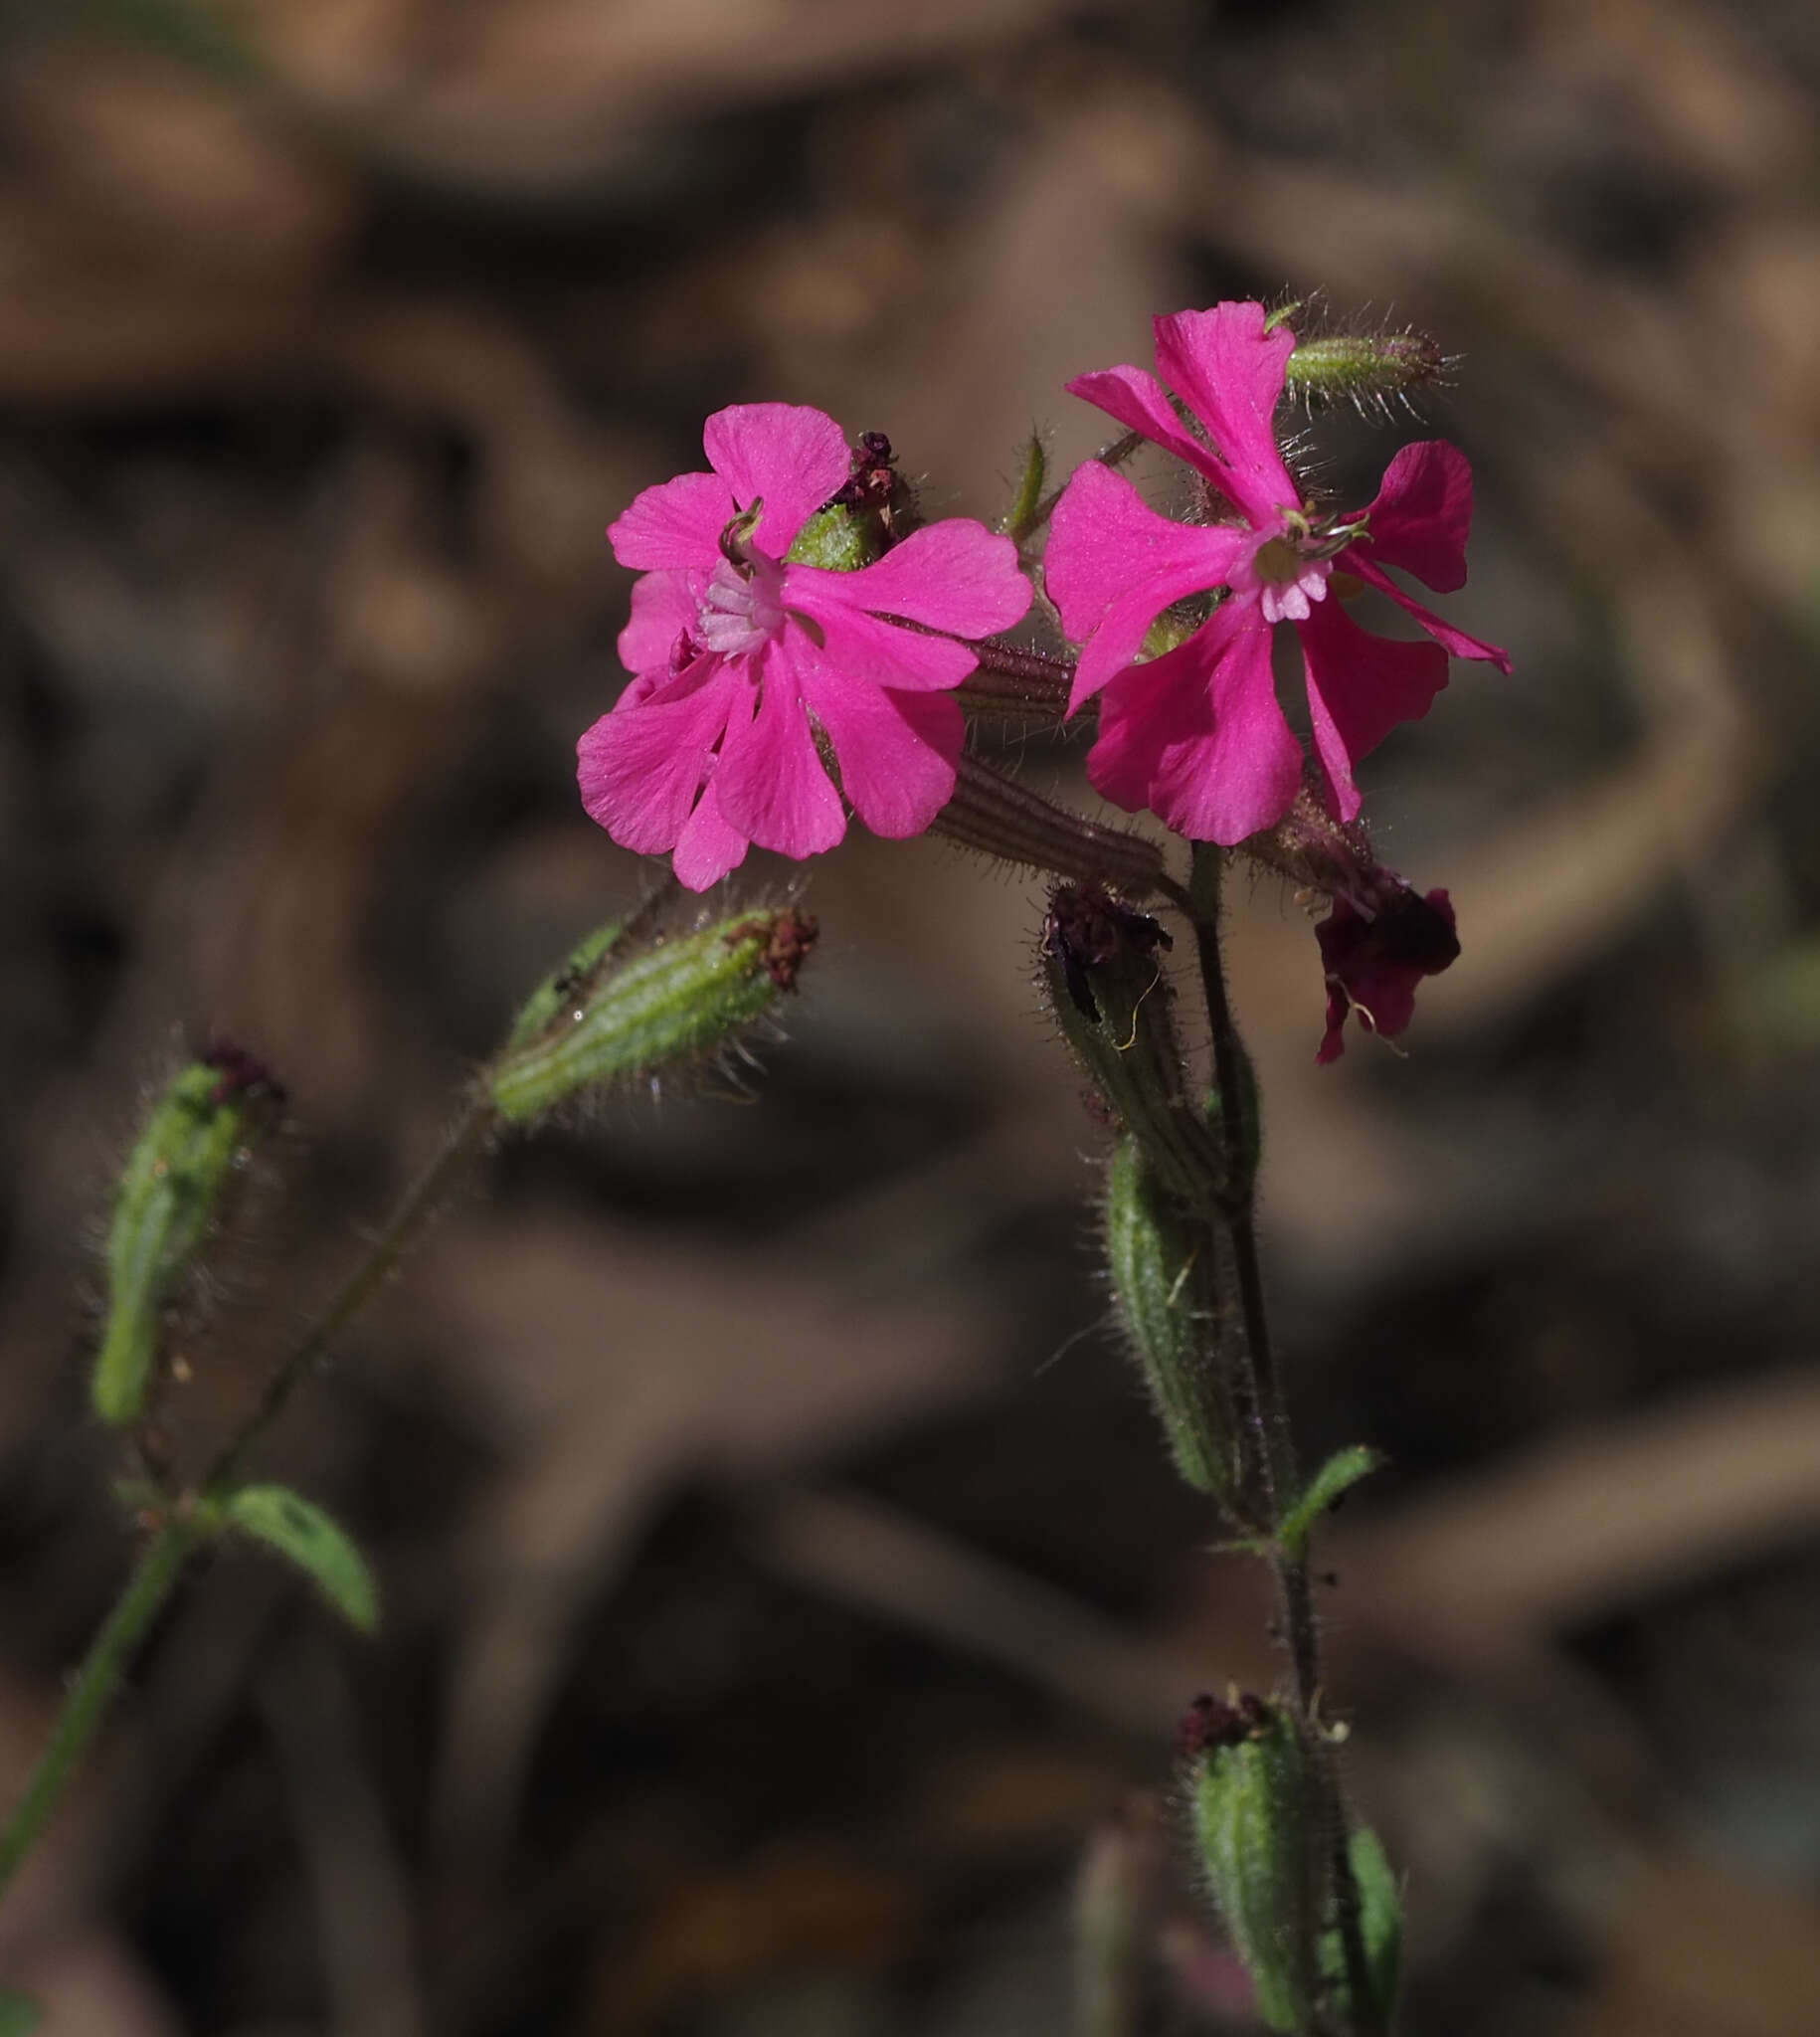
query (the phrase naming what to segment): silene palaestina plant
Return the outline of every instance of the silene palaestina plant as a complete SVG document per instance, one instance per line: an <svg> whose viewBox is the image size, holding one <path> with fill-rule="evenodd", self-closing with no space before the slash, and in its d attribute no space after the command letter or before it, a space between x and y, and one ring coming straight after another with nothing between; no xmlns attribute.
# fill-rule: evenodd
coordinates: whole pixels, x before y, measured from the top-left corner
<svg viewBox="0 0 1820 2037"><path fill-rule="evenodd" d="M614 556L639 574L619 650L632 681L578 743L585 810L624 847L670 858L670 878L645 908L598 930L536 991L468 1092L450 1142L322 1315L274 1363L263 1402L195 1483L135 1490L149 1536L137 1568L75 1679L46 1754L0 1838L1 1885L43 1827L132 1653L192 1558L214 1538L252 1536L299 1564L358 1624L378 1616L375 1587L351 1538L302 1496L246 1476L266 1431L410 1241L472 1152L581 1095L720 1051L772 1012L808 957L816 926L795 904L677 917L675 895L719 887L754 845L801 860L834 848L853 816L887 838L932 832L1052 880L1035 959L1046 1001L1112 1132L1100 1227L1119 1318L1179 1473L1275 1574L1287 1666L1280 1690L1194 1699L1183 1725L1180 1798L1187 1841L1267 2029L1365 2037L1393 2026L1401 1930L1398 1882L1377 1839L1351 1814L1321 1673L1308 1564L1323 1512L1375 1461L1358 1445L1307 1471L1297 1461L1269 1329L1253 1214L1261 1106L1227 997L1220 941L1222 880L1236 856L1327 902L1315 931L1327 1009L1315 1058L1341 1055L1349 1026L1390 1037L1410 1024L1417 986L1460 953L1448 893L1416 890L1373 856L1353 767L1400 723L1425 715L1457 659L1510 662L1412 598L1393 571L1444 594L1464 584L1472 482L1465 458L1440 440L1403 446L1361 507L1323 500L1281 447L1277 418L1291 404L1346 397L1376 416L1443 368L1441 349L1421 333L1333 334L1299 343L1291 310L1231 301L1156 319L1156 374L1128 365L1082 374L1067 388L1112 417L1122 434L1050 493L1039 442L998 530L964 517L924 522L883 434L857 439L815 408L759 403L720 410L703 429L707 466L644 490L610 527ZM165 1305L209 1241L216 1200L271 1106L272 1079L236 1050L183 1069L155 1105L119 1184L107 1256L110 1302L91 1393L98 1415L131 1430L157 1391ZM966 753L969 716L1028 727L1089 722L1088 778L1112 806L1157 817L1173 839L1091 822ZM1117 469L1146 442L1180 463L1185 514L1162 514ZM1306 746L1279 706L1274 664L1282 630L1293 631L1307 694ZM1361 628L1348 605L1368 588L1404 609L1422 634L1392 641ZM1198 1068L1182 1042L1204 1025L1212 1052ZM1205 1018L1176 1018L1188 983Z"/></svg>

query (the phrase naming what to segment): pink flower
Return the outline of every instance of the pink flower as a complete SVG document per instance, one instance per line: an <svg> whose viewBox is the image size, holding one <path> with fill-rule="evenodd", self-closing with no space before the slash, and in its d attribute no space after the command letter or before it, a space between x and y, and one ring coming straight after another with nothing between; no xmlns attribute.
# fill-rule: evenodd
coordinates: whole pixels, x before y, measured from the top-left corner
<svg viewBox="0 0 1820 2037"><path fill-rule="evenodd" d="M1303 752L1277 703L1272 670L1273 625L1288 620L1301 640L1314 743L1335 813L1351 821L1361 805L1352 765L1400 722L1422 716L1446 680L1449 653L1510 667L1506 653L1453 628L1402 592L1383 570L1396 565L1441 592L1463 586L1471 503L1470 467L1456 449L1436 440L1403 448L1390 463L1376 497L1365 510L1336 517L1305 503L1279 453L1272 423L1295 338L1285 326L1267 332L1260 303L1232 302L1156 319L1157 366L1208 434L1204 441L1184 426L1157 378L1130 365L1086 375L1066 386L1184 461L1232 507L1234 521L1190 527L1156 514L1128 481L1097 462L1076 471L1055 511L1044 574L1068 635L1082 646L1069 711L1103 691L1099 737L1088 759L1089 776L1104 796L1131 811L1148 807L1184 836L1230 844L1276 823L1291 803L1302 778ZM1417 620L1432 642L1393 642L1362 631L1329 595L1336 572L1380 590ZM1143 664L1133 663L1153 620L1172 603L1218 588L1228 591L1205 623L1181 646Z"/></svg>
<svg viewBox="0 0 1820 2037"><path fill-rule="evenodd" d="M752 842L797 858L830 848L846 832L842 795L878 834L902 838L923 831L952 794L964 730L960 706L945 694L975 668L976 652L956 637L983 637L1018 622L1032 598L1012 542L970 520L952 519L915 531L869 566L845 573L786 561L802 525L848 481L852 462L840 427L817 409L762 403L723 409L703 429L710 472L690 472L642 492L608 531L618 561L642 571L618 648L635 681L577 745L584 807L623 845L645 853L672 850L675 874L689 889L704 890L742 860ZM841 776L838 792L817 747L819 738L831 748Z"/></svg>
<svg viewBox="0 0 1820 2037"><path fill-rule="evenodd" d="M1369 910L1363 911L1344 895L1336 895L1330 916L1315 927L1328 987L1327 1029L1316 1059L1329 1064L1344 1053L1343 1029L1348 1013L1354 1010L1366 1029L1387 1037L1403 1031L1413 1017L1416 987L1422 978L1442 973L1461 953L1448 891L1438 888L1421 897L1388 870L1376 870L1376 889Z"/></svg>

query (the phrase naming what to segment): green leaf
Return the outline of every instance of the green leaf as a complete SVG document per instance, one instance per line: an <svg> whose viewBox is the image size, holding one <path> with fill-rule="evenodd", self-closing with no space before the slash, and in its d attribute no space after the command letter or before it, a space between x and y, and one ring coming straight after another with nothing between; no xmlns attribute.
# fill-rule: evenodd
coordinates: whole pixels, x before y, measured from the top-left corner
<svg viewBox="0 0 1820 2037"><path fill-rule="evenodd" d="M1336 1452L1320 1467L1282 1521L1278 1533L1279 1544L1292 1562L1304 1561L1315 1523L1344 1493L1386 1461L1379 1453L1364 1445L1353 1445Z"/></svg>
<svg viewBox="0 0 1820 2037"><path fill-rule="evenodd" d="M1396 1880L1375 1831L1362 1825L1349 1836L1348 1853L1360 1905L1360 1929L1374 2020L1387 2026L1393 2015L1399 1988L1402 1935L1402 1907ZM1345 1954L1338 1927L1331 1927L1323 1935L1322 1969L1333 1986L1344 1993L1346 1986Z"/></svg>
<svg viewBox="0 0 1820 2037"><path fill-rule="evenodd" d="M334 1608L364 1633L376 1630L379 1610L377 1586L366 1559L348 1533L320 1507L284 1486L263 1485L242 1488L225 1504L225 1524L263 1543L290 1561L310 1578Z"/></svg>
<svg viewBox="0 0 1820 2037"><path fill-rule="evenodd" d="M0 1989L0 2037L29 2037L43 2022L43 2011L40 2005L27 1997L8 1989Z"/></svg>

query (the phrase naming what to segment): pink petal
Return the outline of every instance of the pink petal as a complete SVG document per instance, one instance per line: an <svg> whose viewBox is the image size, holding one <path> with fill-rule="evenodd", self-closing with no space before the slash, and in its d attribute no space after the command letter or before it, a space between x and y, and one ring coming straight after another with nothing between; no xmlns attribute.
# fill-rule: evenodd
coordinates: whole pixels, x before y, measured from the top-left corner
<svg viewBox="0 0 1820 2037"><path fill-rule="evenodd" d="M638 570L714 567L721 533L736 511L725 484L712 473L689 472L641 491L607 531L616 559L623 566Z"/></svg>
<svg viewBox="0 0 1820 2037"><path fill-rule="evenodd" d="M1183 426L1161 385L1147 372L1126 364L1075 378L1064 385L1068 392L1101 408L1117 422L1159 444L1226 492L1230 473L1222 461Z"/></svg>
<svg viewBox="0 0 1820 2037"><path fill-rule="evenodd" d="M682 697L646 697L605 715L583 734L578 744L578 776L585 810L622 845L639 852L659 852L673 847L705 779L714 767L714 747L726 731L747 682L719 660L703 659L668 690Z"/></svg>
<svg viewBox="0 0 1820 2037"><path fill-rule="evenodd" d="M1508 675L1512 668L1509 653L1455 628L1414 600L1393 583L1382 570L1360 556L1357 544L1342 553L1336 563L1339 568L1352 573L1384 594L1405 611L1452 656L1491 662Z"/></svg>
<svg viewBox="0 0 1820 2037"><path fill-rule="evenodd" d="M978 661L974 649L950 638L928 635L897 626L829 599L819 586L803 587L800 597L796 575L818 569L787 568L785 605L805 617L820 639L821 663L873 684L916 690L939 690L955 687L972 672ZM851 576L817 572L818 581L832 581Z"/></svg>
<svg viewBox="0 0 1820 2037"><path fill-rule="evenodd" d="M809 704L822 723L836 752L843 791L861 820L878 835L901 839L924 832L953 794L965 725L959 703L943 695L897 692L854 683L825 668L805 684Z"/></svg>
<svg viewBox="0 0 1820 2037"><path fill-rule="evenodd" d="M1153 511L1130 482L1098 462L1077 467L1055 509L1044 565L1045 584L1070 638L1085 642L1070 700L1070 713L1133 659L1154 618L1175 601L1222 585L1252 538L1231 528L1183 525Z"/></svg>
<svg viewBox="0 0 1820 2037"><path fill-rule="evenodd" d="M704 444L710 463L742 511L761 498L766 506L754 542L769 557L781 559L810 515L824 504L849 477L850 455L839 424L817 409L778 403L735 405L710 416L704 428Z"/></svg>
<svg viewBox="0 0 1820 2037"><path fill-rule="evenodd" d="M746 838L731 827L720 813L714 784L711 779L678 836L672 857L672 869L678 881L690 890L705 891L743 861L749 846Z"/></svg>
<svg viewBox="0 0 1820 2037"><path fill-rule="evenodd" d="M678 638L685 632L694 632L698 622L698 574L673 570L647 571L633 586L630 619L617 644L623 665L633 673L667 672Z"/></svg>
<svg viewBox="0 0 1820 2037"><path fill-rule="evenodd" d="M1275 824L1292 804L1302 776L1303 754L1276 701L1271 659L1271 632L1254 607L1227 605L1183 645L1158 658L1120 673L1102 697L1099 739L1088 758L1088 776L1105 797L1131 810L1147 807L1185 837L1230 844Z"/></svg>
<svg viewBox="0 0 1820 2037"><path fill-rule="evenodd" d="M1450 592L1464 585L1467 575L1465 552L1472 516L1472 477L1465 456L1447 442L1431 441L1404 446L1388 463L1377 495L1366 512L1370 534L1361 542L1366 554L1409 571L1436 591Z"/></svg>
<svg viewBox="0 0 1820 2037"><path fill-rule="evenodd" d="M1208 309L1155 318L1158 371L1203 422L1225 464L1211 477L1260 526L1273 520L1276 512L1299 504L1299 494L1278 451L1273 422L1295 336L1286 325L1265 333L1265 308L1259 303L1224 301Z"/></svg>
<svg viewBox="0 0 1820 2037"><path fill-rule="evenodd" d="M873 564L848 574L794 568L795 573L814 573L839 601L874 613L896 616L963 637L979 638L1010 628L1024 617L1032 598L1031 586L1019 567L1016 544L970 519L952 518L919 529Z"/></svg>
<svg viewBox="0 0 1820 2037"><path fill-rule="evenodd" d="M786 641L771 646L763 658L759 710L749 729L727 738L714 780L720 812L727 824L757 845L799 858L827 849L843 836L846 821L840 798L828 777L816 748Z"/></svg>
<svg viewBox="0 0 1820 2037"><path fill-rule="evenodd" d="M1337 816L1348 823L1358 815L1362 801L1353 778L1352 763L1372 749L1397 724L1423 717L1447 679L1447 656L1435 644L1394 642L1364 631L1351 620L1337 599L1317 605L1307 620L1296 626L1303 648L1315 750L1328 779Z"/></svg>

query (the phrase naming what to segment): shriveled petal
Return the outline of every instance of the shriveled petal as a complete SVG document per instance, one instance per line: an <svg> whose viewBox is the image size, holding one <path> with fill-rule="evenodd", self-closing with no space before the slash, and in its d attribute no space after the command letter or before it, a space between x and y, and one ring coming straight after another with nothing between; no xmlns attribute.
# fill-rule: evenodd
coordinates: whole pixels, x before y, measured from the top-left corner
<svg viewBox="0 0 1820 2037"><path fill-rule="evenodd" d="M1390 460L1377 495L1366 512L1369 534L1361 544L1366 555L1408 571L1437 592L1452 592L1464 585L1467 575L1465 552L1472 516L1472 475L1467 458L1448 442L1430 441L1405 446Z"/></svg>
<svg viewBox="0 0 1820 2037"><path fill-rule="evenodd" d="M834 600L878 614L897 616L963 637L982 637L1010 628L1024 617L1032 597L1031 586L1019 567L1016 545L1007 537L994 534L974 519L952 518L919 529L871 565L846 574L812 568L792 568L793 576L813 574Z"/></svg>
<svg viewBox="0 0 1820 2037"><path fill-rule="evenodd" d="M698 590L703 576L686 571L658 570L645 573L633 586L630 619L617 642L621 661L628 670L638 674L667 671L677 640L686 631L694 631L698 621Z"/></svg>
<svg viewBox="0 0 1820 2037"><path fill-rule="evenodd" d="M1201 420L1224 463L1210 477L1260 526L1272 520L1277 511L1298 505L1299 494L1278 451L1273 422L1295 336L1286 325L1266 333L1264 308L1261 303L1224 301L1207 310L1158 316L1154 322L1159 372Z"/></svg>
<svg viewBox="0 0 1820 2037"><path fill-rule="evenodd" d="M1045 583L1070 638L1085 642L1070 699L1071 713L1133 659L1154 618L1178 599L1222 585L1251 540L1246 532L1228 528L1184 525L1154 512L1129 481L1100 463L1089 462L1075 471L1055 509L1044 565Z"/></svg>
<svg viewBox="0 0 1820 2037"><path fill-rule="evenodd" d="M1187 838L1230 844L1277 823L1293 801L1302 776L1303 754L1276 701L1271 662L1271 631L1253 606L1221 608L1188 642L1155 660L1123 671L1102 695L1099 738L1087 760L1088 776L1105 797L1133 811L1147 807Z"/></svg>
<svg viewBox="0 0 1820 2037"><path fill-rule="evenodd" d="M959 703L946 695L885 690L856 683L825 668L805 682L806 697L833 743L845 796L867 828L880 836L902 838L921 833L953 795L965 724Z"/></svg>
<svg viewBox="0 0 1820 2037"><path fill-rule="evenodd" d="M1398 724L1423 717L1448 678L1447 654L1435 644L1395 642L1365 632L1351 620L1338 600L1328 600L1296 626L1303 648L1315 751L1327 777L1337 817L1350 823L1362 806L1351 767Z"/></svg>
<svg viewBox="0 0 1820 2037"><path fill-rule="evenodd" d="M622 845L639 852L659 852L673 847L705 779L714 767L714 748L727 730L747 681L717 660L704 660L692 690L672 698L646 697L602 716L578 741L578 777L585 810Z"/></svg>
<svg viewBox="0 0 1820 2037"><path fill-rule="evenodd" d="M819 587L811 587L800 600L794 575L816 569L788 568L785 601L819 638L823 663L863 681L914 690L939 690L955 687L972 672L978 662L975 650L951 638L933 636L893 625L871 615L827 599ZM818 580L835 580L845 577L835 573L817 573Z"/></svg>
<svg viewBox="0 0 1820 2037"><path fill-rule="evenodd" d="M758 845L798 858L828 849L844 835L846 816L817 750L785 642L771 646L764 657L759 709L750 727L727 739L713 780L720 812L727 824Z"/></svg>
<svg viewBox="0 0 1820 2037"><path fill-rule="evenodd" d="M1344 1024L1349 1012L1357 1009L1363 1027L1387 1037L1401 1033L1412 1020L1418 984L1425 978L1442 973L1461 953L1449 892L1439 888L1421 896L1400 882L1369 919L1343 898L1336 898L1331 914L1315 927L1328 987L1325 1034L1316 1059L1325 1065L1344 1053Z"/></svg>
<svg viewBox="0 0 1820 2037"><path fill-rule="evenodd" d="M672 870L678 881L690 890L705 891L743 861L749 846L747 838L731 827L720 813L714 782L709 780L694 811L678 834L672 858Z"/></svg>
<svg viewBox="0 0 1820 2037"><path fill-rule="evenodd" d="M762 498L765 512L753 539L760 551L780 560L806 520L843 485L850 472L850 455L839 424L815 408L778 403L731 406L709 417L704 428L704 445L709 461L741 511Z"/></svg>
<svg viewBox="0 0 1820 2037"><path fill-rule="evenodd" d="M1229 472L1224 463L1182 425L1165 391L1152 374L1127 364L1075 378L1064 385L1068 392L1099 407L1119 423L1163 447L1225 491Z"/></svg>
<svg viewBox="0 0 1820 2037"><path fill-rule="evenodd" d="M736 511L725 482L712 473L689 472L641 491L607 531L616 560L623 566L637 570L712 568L718 557L719 536Z"/></svg>
<svg viewBox="0 0 1820 2037"><path fill-rule="evenodd" d="M1338 569L1348 571L1384 594L1411 616L1451 656L1491 662L1507 674L1513 669L1509 653L1459 630L1407 595L1379 567L1358 556L1360 547L1352 545L1335 561Z"/></svg>

